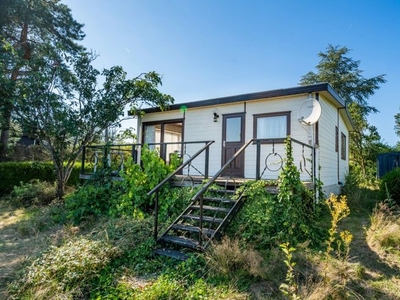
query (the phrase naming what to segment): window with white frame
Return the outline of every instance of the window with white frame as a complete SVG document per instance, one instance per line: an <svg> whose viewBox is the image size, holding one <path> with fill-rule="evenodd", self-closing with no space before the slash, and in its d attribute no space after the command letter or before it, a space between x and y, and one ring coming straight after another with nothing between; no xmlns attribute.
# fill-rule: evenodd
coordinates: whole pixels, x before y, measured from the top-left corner
<svg viewBox="0 0 400 300"><path fill-rule="evenodd" d="M254 115L254 130L253 134L254 138L261 139L285 139L290 133L290 112L280 112L278 113L274 113L260 114Z"/></svg>

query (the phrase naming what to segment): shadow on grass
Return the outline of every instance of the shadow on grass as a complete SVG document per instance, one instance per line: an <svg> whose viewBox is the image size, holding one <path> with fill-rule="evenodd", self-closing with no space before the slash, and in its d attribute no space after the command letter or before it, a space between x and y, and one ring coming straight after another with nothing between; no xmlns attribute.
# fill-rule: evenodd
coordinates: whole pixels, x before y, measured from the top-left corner
<svg viewBox="0 0 400 300"><path fill-rule="evenodd" d="M4 203L0 203L0 298L5 300L7 285L18 277L19 272L23 267L27 265L54 241L56 232L63 226L56 222L53 218L55 211L52 213L51 208L45 208L46 211L40 208L28 209L14 208Z"/></svg>
<svg viewBox="0 0 400 300"><path fill-rule="evenodd" d="M357 197L351 199L348 204L351 212L349 217L343 221L340 227L349 230L353 235L350 252L350 262L359 264L359 269L363 270L359 280L353 280L349 282L349 287L367 299L371 298L378 299L399 299L400 291L400 269L388 261L378 253L371 248L366 239L366 231L370 226L370 216L373 209L379 201L376 197L377 191L361 190L361 194ZM395 283L391 288L387 283Z"/></svg>

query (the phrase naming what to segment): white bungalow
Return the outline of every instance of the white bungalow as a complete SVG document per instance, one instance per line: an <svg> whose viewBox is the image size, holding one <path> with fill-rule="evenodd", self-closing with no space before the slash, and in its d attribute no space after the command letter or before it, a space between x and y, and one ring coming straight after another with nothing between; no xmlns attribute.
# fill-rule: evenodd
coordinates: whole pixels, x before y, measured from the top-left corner
<svg viewBox="0 0 400 300"><path fill-rule="evenodd" d="M290 135L292 142L294 160L300 171L302 180L309 181L319 178L322 182L325 194L339 193L349 167L349 132L354 129L344 101L328 83L316 84L212 99L171 105L166 112L156 108L143 109L144 115L138 118L138 141L159 148L161 155L168 161L171 152L179 153L185 161L192 157L208 141L215 141L181 172L190 176L218 175L249 179L277 179L285 156L284 140ZM231 162L228 168L218 173L227 161ZM236 152L242 148L242 152L233 160Z"/></svg>

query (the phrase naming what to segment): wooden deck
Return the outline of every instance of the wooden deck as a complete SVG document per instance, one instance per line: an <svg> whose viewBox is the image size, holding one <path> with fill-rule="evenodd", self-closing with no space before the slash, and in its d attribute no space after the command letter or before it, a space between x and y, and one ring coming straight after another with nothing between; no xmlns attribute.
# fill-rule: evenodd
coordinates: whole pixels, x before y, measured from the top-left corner
<svg viewBox="0 0 400 300"><path fill-rule="evenodd" d="M172 186L177 187L190 187L199 186L204 183L205 179L204 176L175 175L171 182ZM235 189L246 182L256 180L253 178L241 178L223 177L224 176L216 178L215 184L222 186L226 186L226 189L230 189L234 190ZM265 187L269 192L274 194L278 193L278 189L276 184L269 184ZM94 174L80 174L79 178L86 180L90 179ZM313 182L304 182L305 186L309 189L313 188ZM113 176L112 179L115 180L123 180L123 178L118 176Z"/></svg>
<svg viewBox="0 0 400 300"><path fill-rule="evenodd" d="M194 176L180 175L176 175L172 182L172 185L181 187L188 186L199 186L204 182L205 178L202 176ZM226 186L227 189L235 189L246 182L256 180L253 178L242 178L222 177L218 177L215 182L217 185ZM267 185L266 189L270 192L275 194L278 192L276 184L270 184L272 185Z"/></svg>

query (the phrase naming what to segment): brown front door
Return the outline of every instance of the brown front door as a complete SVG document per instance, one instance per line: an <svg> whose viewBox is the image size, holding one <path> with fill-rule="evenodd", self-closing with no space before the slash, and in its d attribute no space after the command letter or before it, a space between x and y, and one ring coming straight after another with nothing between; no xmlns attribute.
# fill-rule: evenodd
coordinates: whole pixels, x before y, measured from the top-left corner
<svg viewBox="0 0 400 300"><path fill-rule="evenodd" d="M245 113L237 113L233 114L223 115L223 121L222 144L222 166L244 145L245 129ZM230 166L223 174L224 176L244 177L244 154L242 153Z"/></svg>

